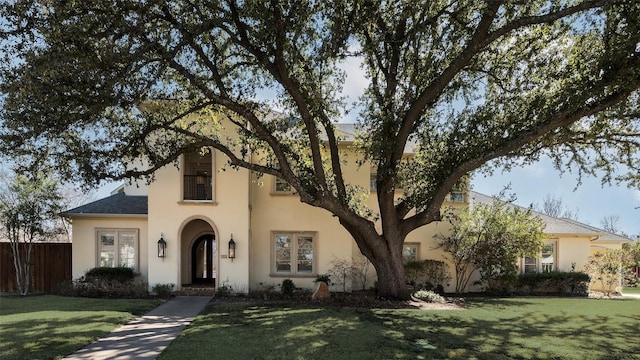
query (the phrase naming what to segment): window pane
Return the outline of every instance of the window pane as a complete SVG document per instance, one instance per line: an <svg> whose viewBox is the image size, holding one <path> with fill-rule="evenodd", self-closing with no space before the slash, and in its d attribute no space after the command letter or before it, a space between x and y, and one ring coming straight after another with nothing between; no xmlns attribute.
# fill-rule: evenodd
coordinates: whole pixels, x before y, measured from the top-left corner
<svg viewBox="0 0 640 360"><path fill-rule="evenodd" d="M553 244L548 244L542 252L541 255L541 259L542 271L545 272L554 271L555 267L554 265L555 259L555 254L554 250L555 248L555 244L551 243Z"/></svg>
<svg viewBox="0 0 640 360"><path fill-rule="evenodd" d="M406 245L404 246L403 255L403 259L404 263L407 263L413 261L417 261L418 259L418 255L417 246L415 245Z"/></svg>
<svg viewBox="0 0 640 360"><path fill-rule="evenodd" d="M377 182L376 184L377 178L377 171L376 173L373 169L370 173L370 190L376 190L377 186Z"/></svg>
<svg viewBox="0 0 640 360"><path fill-rule="evenodd" d="M284 180L281 179L276 177L275 180L275 191L278 192L291 192L292 190L291 186Z"/></svg>
<svg viewBox="0 0 640 360"><path fill-rule="evenodd" d="M100 254L100 267L115 267L115 235L107 233L101 233L100 236L99 250Z"/></svg>
<svg viewBox="0 0 640 360"><path fill-rule="evenodd" d="M308 236L299 236L298 239L298 272L305 272L309 273L313 272L313 238Z"/></svg>
<svg viewBox="0 0 640 360"><path fill-rule="evenodd" d="M123 267L127 267L131 268L135 270L136 266L135 259L136 261L136 238L135 233L119 233L119 266Z"/></svg>
<svg viewBox="0 0 640 360"><path fill-rule="evenodd" d="M275 240L275 251L276 271L289 272L291 271L291 237L288 235L276 235Z"/></svg>
<svg viewBox="0 0 640 360"><path fill-rule="evenodd" d="M530 273L537 272L537 259L534 257L525 257L524 266L524 273Z"/></svg>
<svg viewBox="0 0 640 360"><path fill-rule="evenodd" d="M452 191L450 194L450 202L459 203L460 203L464 202L464 195L462 192L456 191Z"/></svg>

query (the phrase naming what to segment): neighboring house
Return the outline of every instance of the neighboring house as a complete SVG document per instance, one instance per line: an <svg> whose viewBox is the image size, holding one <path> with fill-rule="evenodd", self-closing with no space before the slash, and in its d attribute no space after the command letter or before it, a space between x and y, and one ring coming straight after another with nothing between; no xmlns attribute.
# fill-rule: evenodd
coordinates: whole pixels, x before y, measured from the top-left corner
<svg viewBox="0 0 640 360"><path fill-rule="evenodd" d="M533 211L534 215L539 217L545 222L544 240L547 245L546 249L541 253L539 257L533 258L528 257L520 259L519 267L522 273L531 272L552 271L556 270L569 271L573 269L582 272L590 256L599 251L605 251L609 249L620 249L623 244L632 240L568 218L557 218ZM492 197L471 191L469 196L471 205L475 202L484 203L492 203Z"/></svg>
<svg viewBox="0 0 640 360"><path fill-rule="evenodd" d="M280 284L285 279L292 279L297 287L312 288L317 275L327 273L335 259L351 259L361 255L353 239L330 212L301 203L288 184L271 176L260 177L245 169L234 171L217 171L227 160L220 152L186 154L181 156L179 168L169 165L158 171L153 182L148 185L141 182L123 185L109 197L66 211L64 215L73 221L73 277L78 278L91 268L98 266L130 266L146 278L151 288L156 284L175 284L177 289L193 284L230 285L235 291L246 292ZM623 240L597 229L568 220L547 217L550 250L535 259L522 259L523 271L570 270L573 263L579 271L597 246L619 247ZM434 235L449 231L450 225L444 221L427 225L411 233L406 239L405 256L416 260L431 259L443 260L444 252L435 249ZM346 181L370 189L373 168L357 165L356 153L351 152L344 170ZM454 189L443 206L465 208L471 198L484 196ZM354 133L354 125L339 124L344 140L341 146L347 152ZM367 204L374 209L376 192L372 189Z"/></svg>

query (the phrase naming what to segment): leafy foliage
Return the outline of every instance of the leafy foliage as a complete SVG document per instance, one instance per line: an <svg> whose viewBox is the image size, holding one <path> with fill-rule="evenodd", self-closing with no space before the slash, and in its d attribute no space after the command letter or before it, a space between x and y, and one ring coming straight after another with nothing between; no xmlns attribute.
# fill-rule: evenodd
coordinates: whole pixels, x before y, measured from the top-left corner
<svg viewBox="0 0 640 360"><path fill-rule="evenodd" d="M129 282L134 280L135 274L132 268L125 267L98 267L87 270L85 274L85 279L94 279L100 281L116 281L124 283Z"/></svg>
<svg viewBox="0 0 640 360"><path fill-rule="evenodd" d="M413 293L413 296L424 301L434 303L445 303L446 301L441 295L433 291L429 290L420 290Z"/></svg>
<svg viewBox="0 0 640 360"><path fill-rule="evenodd" d="M625 249L611 249L595 253L591 255L585 267L585 271L591 276L592 282L592 289L596 291L601 291L604 295L608 296L621 290L623 274L630 270L630 266L634 263L629 251Z"/></svg>
<svg viewBox="0 0 640 360"><path fill-rule="evenodd" d="M107 267L97 267L88 270L83 277L73 281L70 287L62 290L62 294L66 295L95 298L144 298L148 297L148 284L142 278L140 274L134 273L131 268L123 267L117 267L113 268Z"/></svg>
<svg viewBox="0 0 640 360"><path fill-rule="evenodd" d="M479 271L481 282L490 290L506 290L513 282L517 273L517 259L524 256L537 256L544 247L542 239L545 223L539 218L534 216L530 209L524 209L512 206L507 202L498 198L494 198L491 204L475 203L468 211L464 211L459 215L451 215L453 227L450 235L438 235L439 247L443 249L453 261L456 277L456 286L455 291L459 293L465 291L469 281L475 270Z"/></svg>
<svg viewBox="0 0 640 360"><path fill-rule="evenodd" d="M444 287L449 285L451 278L447 265L442 261L427 259L425 260L408 262L405 266L405 274L407 279L407 283L417 287L418 289L429 290L437 289L438 293L442 294Z"/></svg>
<svg viewBox="0 0 640 360"><path fill-rule="evenodd" d="M31 253L33 243L46 241L56 236L59 230L55 223L59 216L61 202L57 182L46 178L43 173L36 173L34 177L30 179L25 176L15 176L10 183L3 183L7 187L0 189L0 227L1 235L10 241L13 261L19 293L24 296L28 295L31 277Z"/></svg>
<svg viewBox="0 0 640 360"><path fill-rule="evenodd" d="M223 281L216 291L216 296L223 297L227 297L231 296L234 292L234 290L230 283L228 278L224 281Z"/></svg>
<svg viewBox="0 0 640 360"><path fill-rule="evenodd" d="M286 279L282 281L281 288L281 293L285 296L292 296L296 288L294 282L290 279Z"/></svg>
<svg viewBox="0 0 640 360"><path fill-rule="evenodd" d="M522 274L518 275L517 281L513 291L516 295L553 295L576 296L588 297L588 292L590 277L588 274L581 272L570 272L553 271L549 272L539 272Z"/></svg>
<svg viewBox="0 0 640 360"><path fill-rule="evenodd" d="M17 0L0 4L0 102L0 142L4 153L30 156L23 168L49 160L63 176L95 184L102 179L151 178L159 168L178 161L180 154L209 146L226 155L231 165L278 177L289 183L304 203L325 209L336 216L377 270L379 290L390 297L406 297L401 255L403 241L410 232L440 218L440 208L451 188L472 171L535 161L544 154L553 158L558 169L573 168L582 174L603 174L603 180L638 185L640 53L640 4L635 1L610 0L461 1L400 2L340 1L220 1L216 2L58 1ZM351 108L342 96L345 60L356 56L370 82L358 103L358 127L353 148L359 152L358 161L376 168L377 208L366 209L363 202L367 191L345 179L339 142L348 135L336 130L335 122ZM402 161L406 147L416 152L410 161ZM623 164L625 170L614 179L615 161ZM398 200L394 194L402 182L403 194ZM378 215L384 226L375 228Z"/></svg>
<svg viewBox="0 0 640 360"><path fill-rule="evenodd" d="M155 284L152 288L153 293L155 293L157 297L162 298L168 298L172 296L175 286L175 284L171 283L163 284L157 283L159 284Z"/></svg>
<svg viewBox="0 0 640 360"><path fill-rule="evenodd" d="M623 244L622 247L629 255L629 267L640 267L640 239L633 242ZM625 286L638 286L639 279L634 271L627 271L624 273L624 277Z"/></svg>

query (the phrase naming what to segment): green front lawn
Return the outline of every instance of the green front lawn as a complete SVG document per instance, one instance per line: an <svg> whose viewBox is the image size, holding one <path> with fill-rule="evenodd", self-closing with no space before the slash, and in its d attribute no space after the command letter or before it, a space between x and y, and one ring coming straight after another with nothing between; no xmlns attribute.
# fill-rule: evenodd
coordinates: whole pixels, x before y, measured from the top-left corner
<svg viewBox="0 0 640 360"><path fill-rule="evenodd" d="M636 286L638 287L624 287L622 291L623 294L639 294L640 296L640 286Z"/></svg>
<svg viewBox="0 0 640 360"><path fill-rule="evenodd" d="M467 300L467 310L399 310L301 306L256 305L212 303L162 354L160 359L184 359L186 354L192 359L418 359L640 359L640 342L636 341L640 322L640 300L609 300L550 298L508 298L496 299Z"/></svg>
<svg viewBox="0 0 640 360"><path fill-rule="evenodd" d="M159 300L137 299L96 299L63 297L48 295L23 297L6 295L0 297L0 359L56 359L72 353L139 315L143 314L160 304Z"/></svg>

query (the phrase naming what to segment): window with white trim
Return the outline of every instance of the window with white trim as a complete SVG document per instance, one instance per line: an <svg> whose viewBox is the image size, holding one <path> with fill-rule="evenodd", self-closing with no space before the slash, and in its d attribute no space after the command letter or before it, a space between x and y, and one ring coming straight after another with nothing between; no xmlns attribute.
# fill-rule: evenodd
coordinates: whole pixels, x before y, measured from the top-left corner
<svg viewBox="0 0 640 360"><path fill-rule="evenodd" d="M137 270L138 264L138 231L129 229L102 229L97 231L98 251L98 266L103 267L128 267Z"/></svg>
<svg viewBox="0 0 640 360"><path fill-rule="evenodd" d="M316 271L315 246L316 246L315 233L309 232L273 232L272 237L273 261L273 273L278 274L314 275Z"/></svg>
<svg viewBox="0 0 640 360"><path fill-rule="evenodd" d="M405 243L403 249L403 261L405 264L409 262L418 261L419 259L419 248L420 244L418 243Z"/></svg>
<svg viewBox="0 0 640 360"><path fill-rule="evenodd" d="M524 257L522 260L522 273L546 272L557 271L556 250L556 242L551 242L546 244L545 248L542 251L538 257Z"/></svg>
<svg viewBox="0 0 640 360"><path fill-rule="evenodd" d="M555 249L555 243L548 243L542 252L540 257L541 269L542 272L548 272L556 270Z"/></svg>

